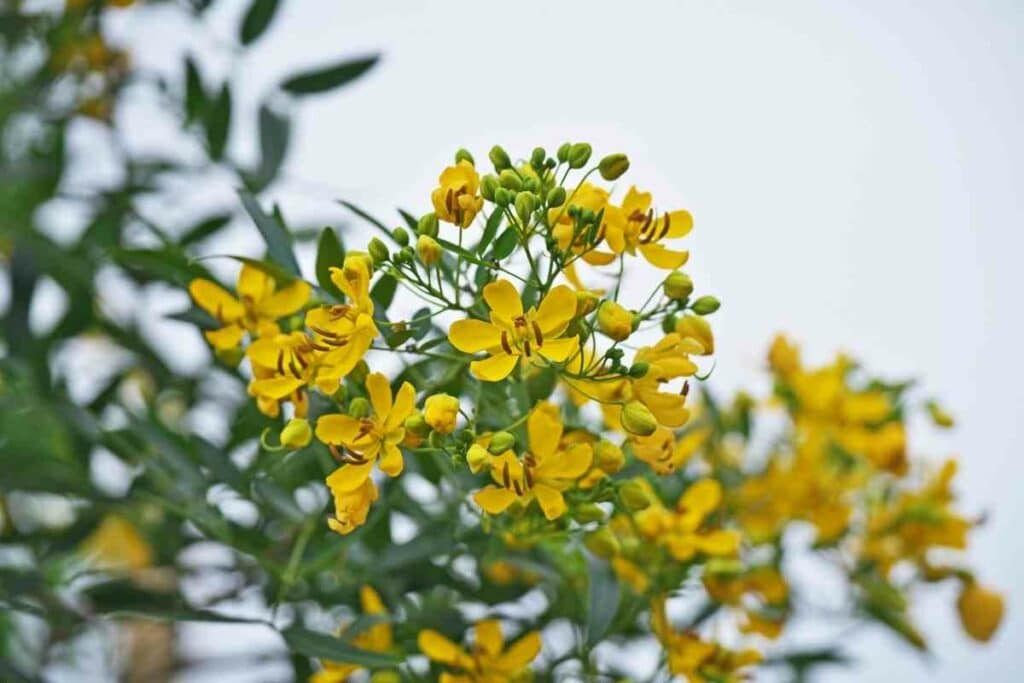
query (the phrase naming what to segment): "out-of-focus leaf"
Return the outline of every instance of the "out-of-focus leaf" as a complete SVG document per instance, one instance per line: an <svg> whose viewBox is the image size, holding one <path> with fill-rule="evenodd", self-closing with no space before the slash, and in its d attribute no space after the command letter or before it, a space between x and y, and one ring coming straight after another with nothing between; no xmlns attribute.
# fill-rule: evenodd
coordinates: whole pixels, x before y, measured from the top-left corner
<svg viewBox="0 0 1024 683"><path fill-rule="evenodd" d="M279 0L253 0L243 19L240 29L239 38L242 45L249 45L261 36L270 25L280 4Z"/></svg>
<svg viewBox="0 0 1024 683"><path fill-rule="evenodd" d="M93 611L108 616L139 616L176 621L194 621L232 623L266 623L259 620L227 616L203 609L189 607L178 593L145 589L127 579L118 579L97 584L86 591L86 596Z"/></svg>
<svg viewBox="0 0 1024 683"><path fill-rule="evenodd" d="M300 277L300 269L292 248L292 241L286 227L277 215L271 215L264 212L256 198L250 192L240 191L240 196L244 207L255 223L267 246L270 258L292 275Z"/></svg>
<svg viewBox="0 0 1024 683"><path fill-rule="evenodd" d="M186 121L191 122L199 119L206 106L206 97L197 65L191 57L187 56L184 61L185 75L185 107Z"/></svg>
<svg viewBox="0 0 1024 683"><path fill-rule="evenodd" d="M166 318L184 322L197 327L201 330L213 330L218 329L223 326L215 318L205 311L193 305L192 307L184 311L165 316Z"/></svg>
<svg viewBox="0 0 1024 683"><path fill-rule="evenodd" d="M196 262L191 260L176 247L170 246L158 249L115 249L111 251L111 256L114 261L124 267L141 282L149 282L155 280L162 280L184 288L194 278L210 278L209 272Z"/></svg>
<svg viewBox="0 0 1024 683"><path fill-rule="evenodd" d="M368 222L379 230L390 239L392 239L392 234L390 229L381 221L362 209L350 202L343 200L339 200L339 203Z"/></svg>
<svg viewBox="0 0 1024 683"><path fill-rule="evenodd" d="M259 131L261 156L259 165L256 171L248 180L248 185L253 192L260 192L275 179L285 158L289 144L291 126L290 119L282 113L276 111L265 103L259 109Z"/></svg>
<svg viewBox="0 0 1024 683"><path fill-rule="evenodd" d="M360 77L375 65L380 57L376 55L341 62L334 65L298 74L287 79L280 87L285 91L294 95L304 95L320 93L334 89Z"/></svg>
<svg viewBox="0 0 1024 683"><path fill-rule="evenodd" d="M268 477L263 476L255 479L252 484L252 490L254 498L270 506L279 513L294 522L301 522L304 518L304 514L298 506L290 493Z"/></svg>
<svg viewBox="0 0 1024 683"><path fill-rule="evenodd" d="M209 152L212 159L217 160L223 158L229 135L232 111L232 97L229 85L224 83L216 99L210 103L204 118L204 128L206 133Z"/></svg>
<svg viewBox="0 0 1024 683"><path fill-rule="evenodd" d="M595 645L604 637L612 623L618 609L620 598L620 584L606 562L596 560L592 558L588 562L588 606L586 626L587 640L591 646Z"/></svg>
<svg viewBox="0 0 1024 683"><path fill-rule="evenodd" d="M321 233L318 241L316 261L316 277L321 288L335 296L341 298L343 294L330 278L330 267L339 267L343 264L345 251L340 239L332 227L325 227Z"/></svg>
<svg viewBox="0 0 1024 683"><path fill-rule="evenodd" d="M227 225L233 217L229 214L220 214L204 219L188 230L179 238L179 245L183 247L203 240L216 233Z"/></svg>
<svg viewBox="0 0 1024 683"><path fill-rule="evenodd" d="M402 660L397 657L382 653L367 651L356 647L339 638L327 634L314 632L297 626L285 628L281 633L289 649L313 658L351 663L367 667L384 667L398 665Z"/></svg>

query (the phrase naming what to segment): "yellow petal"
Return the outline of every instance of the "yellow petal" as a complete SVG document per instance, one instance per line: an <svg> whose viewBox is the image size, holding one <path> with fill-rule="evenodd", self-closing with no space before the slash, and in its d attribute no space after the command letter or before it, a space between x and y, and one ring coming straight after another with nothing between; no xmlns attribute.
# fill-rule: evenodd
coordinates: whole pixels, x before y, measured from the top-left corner
<svg viewBox="0 0 1024 683"><path fill-rule="evenodd" d="M715 479L702 479L689 486L678 503L678 507L681 512L685 510L688 514L692 514L701 519L720 505L722 498L722 487Z"/></svg>
<svg viewBox="0 0 1024 683"><path fill-rule="evenodd" d="M199 278L191 281L189 288L189 293L198 306L222 322L233 322L244 316L244 306L219 285L207 279Z"/></svg>
<svg viewBox="0 0 1024 683"><path fill-rule="evenodd" d="M518 292L510 281L502 279L490 283L483 288L483 297L492 311L503 318L510 319L523 314L522 303Z"/></svg>
<svg viewBox="0 0 1024 683"><path fill-rule="evenodd" d="M540 402L531 412L527 420L527 428L530 450L543 461L552 456L557 450L564 429L557 408L553 404L546 402Z"/></svg>
<svg viewBox="0 0 1024 683"><path fill-rule="evenodd" d="M687 251L676 251L668 249L659 244L653 243L640 246L640 250L645 259L650 263L656 267L664 269L672 269L680 267L686 263L689 255Z"/></svg>
<svg viewBox="0 0 1024 683"><path fill-rule="evenodd" d="M275 400L281 400L289 396L305 384L302 380L289 377L275 377L255 380L251 383L250 388L255 395L268 398Z"/></svg>
<svg viewBox="0 0 1024 683"><path fill-rule="evenodd" d="M617 258L617 254L612 252L596 251L592 250L587 252L582 256L583 260L592 265L598 266L610 264ZM624 243L621 244L624 248Z"/></svg>
<svg viewBox="0 0 1024 683"><path fill-rule="evenodd" d="M273 318L280 318L294 313L301 309L307 302L311 292L310 286L305 281L299 280L259 302L257 309L263 315Z"/></svg>
<svg viewBox="0 0 1024 683"><path fill-rule="evenodd" d="M685 236L692 230L693 224L693 219L690 213L685 210L677 210L671 212L667 215L669 222L669 228L665 235L668 238L680 238Z"/></svg>
<svg viewBox="0 0 1024 683"><path fill-rule="evenodd" d="M327 485L334 495L347 493L355 490L362 486L370 476L372 469L372 462L368 462L361 465L346 464L340 467L327 477L326 482Z"/></svg>
<svg viewBox="0 0 1024 683"><path fill-rule="evenodd" d="M473 319L467 319L454 322L449 329L448 338L452 345L457 349L466 353L473 353L492 348L497 348L501 342L501 333L499 329L489 322Z"/></svg>
<svg viewBox="0 0 1024 683"><path fill-rule="evenodd" d="M467 654L457 645L436 631L428 629L419 633L417 640L419 648L429 658L442 664L455 664L468 658Z"/></svg>
<svg viewBox="0 0 1024 683"><path fill-rule="evenodd" d="M397 476L402 472L404 465L404 461L400 449L393 444L385 444L383 448L383 454L380 460L380 469L386 474L391 477Z"/></svg>
<svg viewBox="0 0 1024 683"><path fill-rule="evenodd" d="M474 501L484 510L488 513L494 515L500 514L506 510L516 498L515 494L507 489L501 488L494 486L487 486L474 494Z"/></svg>
<svg viewBox="0 0 1024 683"><path fill-rule="evenodd" d="M318 420L315 432L318 439L326 444L340 445L351 443L359 431L360 425L359 421L349 415L339 414L322 415Z"/></svg>
<svg viewBox="0 0 1024 683"><path fill-rule="evenodd" d="M576 296L568 286L560 285L550 291L541 302L536 315L535 320L540 327L545 337L555 337L560 335L565 329L575 314L577 301Z"/></svg>
<svg viewBox="0 0 1024 683"><path fill-rule="evenodd" d="M230 325L219 329L204 332L204 337L215 349L226 350L238 347L244 334L244 329L237 325Z"/></svg>
<svg viewBox="0 0 1024 683"><path fill-rule="evenodd" d="M386 376L381 373L371 373L367 378L365 384L374 412L375 416L382 420L386 418L390 411L392 406L392 392Z"/></svg>
<svg viewBox="0 0 1024 683"><path fill-rule="evenodd" d="M240 297L246 297L255 303L273 294L275 287L275 281L262 270L245 262L240 271L237 283L237 290Z"/></svg>
<svg viewBox="0 0 1024 683"><path fill-rule="evenodd" d="M535 496L545 516L549 521L554 520L562 516L566 510L566 505L562 493L556 489L541 483L537 483L533 490Z"/></svg>
<svg viewBox="0 0 1024 683"><path fill-rule="evenodd" d="M579 348L579 338L575 336L565 338L545 340L544 344L537 348L537 352L546 359L552 362L560 363L565 361L577 352Z"/></svg>
<svg viewBox="0 0 1024 683"><path fill-rule="evenodd" d="M575 479L580 477L589 469L592 462L592 448L589 443L573 444L564 451L546 460L537 469L536 475L543 479Z"/></svg>
<svg viewBox="0 0 1024 683"><path fill-rule="evenodd" d="M410 416L413 411L415 403L415 388L408 382L403 382L395 398L394 403L391 408L384 423L384 428L387 433L403 425L404 421Z"/></svg>
<svg viewBox="0 0 1024 683"><path fill-rule="evenodd" d="M741 539L739 533L733 530L716 530L700 536L696 540L696 545L704 554L719 556L730 556L736 554L739 549Z"/></svg>
<svg viewBox="0 0 1024 683"><path fill-rule="evenodd" d="M517 672L525 667L537 657L541 648L541 638L538 632L533 631L526 634L510 646L506 652L499 658L497 664L504 672L511 673Z"/></svg>
<svg viewBox="0 0 1024 683"><path fill-rule="evenodd" d="M473 375L479 379L486 381L499 381L510 375L520 356L503 353L499 353L483 360L474 361L470 364L470 368Z"/></svg>
<svg viewBox="0 0 1024 683"><path fill-rule="evenodd" d="M646 214L650 208L652 201L652 193L640 191L635 185L632 185L623 200L621 208L624 214L628 216L636 212Z"/></svg>
<svg viewBox="0 0 1024 683"><path fill-rule="evenodd" d="M501 630L500 621L492 619L479 622L475 627L475 646L480 649L489 657L493 657L499 655L502 651L504 642Z"/></svg>
<svg viewBox="0 0 1024 683"><path fill-rule="evenodd" d="M384 606L379 594L369 585L363 585L360 589L360 598L363 614L382 614L387 612Z"/></svg>

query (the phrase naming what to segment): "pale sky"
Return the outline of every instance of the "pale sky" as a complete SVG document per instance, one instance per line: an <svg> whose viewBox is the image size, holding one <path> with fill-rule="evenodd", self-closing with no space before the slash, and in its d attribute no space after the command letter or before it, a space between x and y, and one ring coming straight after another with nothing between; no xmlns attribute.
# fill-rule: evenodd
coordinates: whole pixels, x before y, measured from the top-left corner
<svg viewBox="0 0 1024 683"><path fill-rule="evenodd" d="M964 508L991 518L976 534L970 556L982 579L1008 592L1008 619L989 647L974 646L960 631L949 589L915 611L936 653L929 661L913 654L882 633L870 632L851 641L861 667L826 677L833 681L1016 681L1024 624L1019 592L1024 535L1020 534L1024 394L1020 312L1024 171L1024 132L1018 120L1024 104L1024 6L1014 2L542 2L527 0L511 3L293 0L238 70L238 101L251 104L285 75L299 68L369 52L383 53L381 66L354 86L303 103L284 183L272 192L294 216L345 217L332 200L342 196L386 216L394 205L425 212L437 174L461 145L483 160L494 142L524 157L537 144L553 149L565 140L592 142L597 154L625 151L633 162L627 179L653 192L661 208L687 207L695 216L689 270L701 289L717 294L725 304L714 320L717 342L716 388L763 387L758 374L766 345L775 331L790 331L817 361L842 348L892 378L917 377L959 417L959 428L938 438L921 429L912 434L912 448L935 458L959 455ZM172 22L148 30L128 17L123 26L138 46L153 40L194 43L210 36L181 35ZM231 35L238 13L223 11L212 18L212 35ZM254 232L242 232L217 247L259 251ZM358 245L359 230L346 238Z"/></svg>

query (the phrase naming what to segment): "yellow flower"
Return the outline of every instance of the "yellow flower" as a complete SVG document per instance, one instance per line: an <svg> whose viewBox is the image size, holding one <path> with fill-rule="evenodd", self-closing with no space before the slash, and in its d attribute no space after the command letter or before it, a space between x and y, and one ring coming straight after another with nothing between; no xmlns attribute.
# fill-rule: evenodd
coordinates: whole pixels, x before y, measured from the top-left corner
<svg viewBox="0 0 1024 683"><path fill-rule="evenodd" d="M352 644L359 649L374 652L385 652L393 648L393 636L391 624L385 620L370 626L352 638ZM348 680L349 676L362 668L360 665L326 660L320 660L323 667L309 678L309 683L343 683ZM363 585L360 589L360 599L363 615L368 616L386 615L387 611L378 593L371 586Z"/></svg>
<svg viewBox="0 0 1024 683"><path fill-rule="evenodd" d="M548 362L562 363L579 350L579 337L561 337L575 314L576 298L571 289L563 285L555 287L544 297L539 306L524 312L520 296L510 281L501 279L484 286L483 296L491 311L490 322L474 319L457 320L450 328L449 339L455 348L466 353L488 352L488 358L471 362L470 368L475 377L485 381L500 381L510 374L520 358L539 364L538 356Z"/></svg>
<svg viewBox="0 0 1024 683"><path fill-rule="evenodd" d="M561 443L564 428L555 405L541 401L528 416L527 424L530 452L520 461L511 450L494 458L491 463L491 473L495 483L480 490L474 496L475 502L489 514L500 514L518 499L527 504L535 498L547 520L557 519L566 512L566 504L562 493L587 471L592 461L592 446L588 443L571 443L565 446Z"/></svg>
<svg viewBox="0 0 1024 683"><path fill-rule="evenodd" d="M598 309L597 318L598 329L604 334L615 341L624 341L632 334L634 327L634 314L626 309L616 302L611 300L605 300Z"/></svg>
<svg viewBox="0 0 1024 683"><path fill-rule="evenodd" d="M632 437L630 441L634 455L640 460L646 462L657 474L667 475L684 466L706 442L713 432L710 428L699 428L687 432L677 439L671 430L661 427L651 435L646 437Z"/></svg>
<svg viewBox="0 0 1024 683"><path fill-rule="evenodd" d="M964 585L957 601L957 607L963 627L970 637L981 642L989 641L1001 623L1004 611L1004 601L1000 594L979 584L973 580L968 580Z"/></svg>
<svg viewBox="0 0 1024 683"><path fill-rule="evenodd" d="M193 279L189 286L190 294L197 305L218 320L222 327L216 330L204 332L207 341L217 349L228 349L238 347L246 330L256 335L277 332L276 320L290 315L301 309L308 301L311 289L306 282L298 280L278 291L274 279L256 267L244 263L239 275L237 285L238 295L237 299L215 282L202 278Z"/></svg>
<svg viewBox="0 0 1024 683"><path fill-rule="evenodd" d="M690 485L678 501L675 510L669 510L657 503L635 514L637 527L645 537L666 547L671 555L680 562L687 562L699 553L714 556L733 556L739 550L740 536L735 530L704 530L706 518L720 506L722 499L721 485L713 479L703 479Z"/></svg>
<svg viewBox="0 0 1024 683"><path fill-rule="evenodd" d="M371 506L377 499L379 495L378 490L372 478L368 477L360 485L353 489L344 488L349 484L343 478L341 473L347 468L341 467L327 477L326 483L332 494L334 505L334 516L327 519L329 529L343 535L350 533L365 523Z"/></svg>
<svg viewBox="0 0 1024 683"><path fill-rule="evenodd" d="M81 548L82 553L100 567L113 570L135 570L150 567L153 563L153 554L150 546L132 523L117 515L110 514L104 517L100 524L83 542Z"/></svg>
<svg viewBox="0 0 1024 683"><path fill-rule="evenodd" d="M678 320L674 331L684 338L695 340L702 346L702 352L694 352L700 355L710 355L714 353L714 339L710 324L706 318L701 316L686 314Z"/></svg>
<svg viewBox="0 0 1024 683"><path fill-rule="evenodd" d="M783 376L788 375L800 369L801 365L799 348L788 340L784 335L780 334L776 336L771 345L768 356L768 362L771 369L776 373Z"/></svg>
<svg viewBox="0 0 1024 683"><path fill-rule="evenodd" d="M308 421L303 418L292 418L285 426L282 430L280 436L281 443L286 447L292 449L299 449L308 445L312 438L312 431Z"/></svg>
<svg viewBox="0 0 1024 683"><path fill-rule="evenodd" d="M399 445L405 437L404 421L414 412L415 390L410 383L404 382L394 398L387 378L382 373L371 373L366 379L366 387L373 409L373 415L362 418L341 414L331 414L322 416L317 420L316 437L333 448L342 445L348 452L339 455L346 463L330 476L328 484L333 491L348 492L361 488L369 478L375 462L379 459L381 471L393 478L401 473L404 463Z"/></svg>
<svg viewBox="0 0 1024 683"><path fill-rule="evenodd" d="M703 640L696 633L675 631L667 617L664 597L658 597L652 603L651 622L654 633L666 651L669 669L673 674L683 676L691 683L731 683L744 679L736 674L742 669L761 661L761 655L757 651L748 649L736 651L729 650L715 643Z"/></svg>
<svg viewBox="0 0 1024 683"><path fill-rule="evenodd" d="M465 228L471 224L483 205L483 200L479 195L479 177L473 165L468 160L461 160L456 165L445 168L439 177L439 187L434 190L431 196L435 211L439 219Z"/></svg>
<svg viewBox="0 0 1024 683"><path fill-rule="evenodd" d="M615 254L596 250L592 248L603 241L606 229L604 221L598 228L597 233L591 244L586 243L586 235L581 233L577 228L575 220L569 215L568 207L573 206L598 214L609 206L609 194L607 190L584 182L568 199L563 207L549 209L548 219L552 228L552 234L561 251L580 254L584 261L593 265L605 265L615 260ZM579 281L571 264L564 273L572 281Z"/></svg>
<svg viewBox="0 0 1024 683"><path fill-rule="evenodd" d="M539 654L541 647L541 638L537 631L528 632L506 649L499 620L483 620L474 626L475 640L471 654L438 632L430 629L419 632L418 648L432 660L457 671L458 673L443 672L439 679L441 683L501 683L516 680L527 674L529 665Z"/></svg>
<svg viewBox="0 0 1024 683"><path fill-rule="evenodd" d="M423 415L428 425L436 432L443 434L451 434L455 429L459 413L459 400L447 394L436 394L427 398L424 407Z"/></svg>
<svg viewBox="0 0 1024 683"><path fill-rule="evenodd" d="M605 210L605 240L615 254L629 253L634 256L638 250L648 262L656 267L671 270L681 266L688 260L688 252L669 250L659 243L663 238L681 238L689 233L693 224L691 215L685 210L672 211L658 218L651 207L652 199L650 193L640 192L635 186L630 188L620 207L609 205Z"/></svg>

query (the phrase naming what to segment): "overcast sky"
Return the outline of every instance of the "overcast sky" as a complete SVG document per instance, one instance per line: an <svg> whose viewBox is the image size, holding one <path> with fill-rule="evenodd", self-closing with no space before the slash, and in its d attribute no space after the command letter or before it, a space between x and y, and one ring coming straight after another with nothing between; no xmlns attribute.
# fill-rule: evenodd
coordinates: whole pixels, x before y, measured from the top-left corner
<svg viewBox="0 0 1024 683"><path fill-rule="evenodd" d="M724 389L754 384L767 343L775 331L789 331L817 361L842 348L889 377L923 377L927 392L940 396L961 421L955 431L937 438L922 429L911 434L914 452L961 457L960 488L967 511L992 513L970 552L982 579L1010 592L1007 622L987 649L970 644L960 631L948 590L916 612L934 647L932 661L913 655L882 633L867 633L853 649L864 657L860 669L828 680L1017 681L1024 620L1019 601L1022 511L1024 379L1021 345L1024 149L1020 113L1024 105L1024 6L1017 2L558 2L335 2L292 0L238 72L239 101L252 103L288 72L344 56L380 51L384 61L371 75L353 86L303 105L285 183L272 192L297 214L343 218L333 200L340 196L384 214L397 205L425 212L437 173L463 145L482 159L496 141L523 157L538 143L552 149L565 140L590 140L598 154L626 151L634 162L627 178L654 193L660 208L687 207L695 217L689 269L700 289L718 294L725 304L714 318L718 351L713 384ZM148 28L129 21L133 41L168 40L174 24ZM225 11L212 18L229 36L237 14ZM260 250L249 232L233 238L243 249Z"/></svg>

